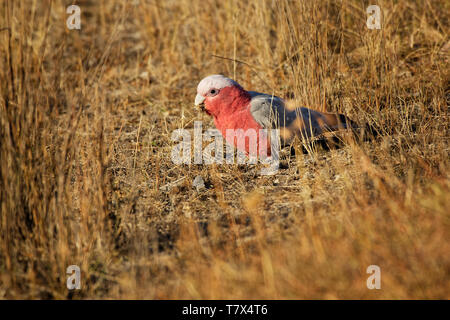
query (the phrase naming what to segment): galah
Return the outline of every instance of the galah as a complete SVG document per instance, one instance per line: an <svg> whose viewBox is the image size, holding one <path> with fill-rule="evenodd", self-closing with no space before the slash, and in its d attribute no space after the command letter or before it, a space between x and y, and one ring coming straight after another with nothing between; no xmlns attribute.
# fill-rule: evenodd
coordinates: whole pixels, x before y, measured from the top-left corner
<svg viewBox="0 0 450 320"><path fill-rule="evenodd" d="M235 81L222 75L210 75L199 82L197 89L197 94L195 100L195 105L214 118L215 125L225 138L227 142L248 154L255 154L250 147L248 137L244 137L245 144L237 144L238 137L252 128L257 134L257 145L256 150L265 150L270 156L270 136L263 133L270 129L280 129L280 139L282 145L287 145L296 137L303 139L308 139L319 136L326 132L355 126L356 125L342 114L325 113L303 107L292 109L287 108L283 99L272 95L251 91L247 91ZM227 134L227 130L234 130L238 133L234 136ZM261 149L260 145L265 145L265 149Z"/></svg>

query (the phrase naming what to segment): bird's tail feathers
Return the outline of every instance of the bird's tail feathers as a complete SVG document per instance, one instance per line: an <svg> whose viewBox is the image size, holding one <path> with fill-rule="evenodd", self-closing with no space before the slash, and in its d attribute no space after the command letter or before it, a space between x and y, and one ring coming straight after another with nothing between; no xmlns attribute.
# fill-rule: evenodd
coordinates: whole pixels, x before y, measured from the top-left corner
<svg viewBox="0 0 450 320"><path fill-rule="evenodd" d="M327 114L323 114L325 119L325 125L329 131L334 131L342 129L347 129L351 130L354 135L359 139L365 140L369 140L376 137L378 135L379 131L375 126L368 124L362 126L357 123L346 116L342 114L335 114L329 113Z"/></svg>

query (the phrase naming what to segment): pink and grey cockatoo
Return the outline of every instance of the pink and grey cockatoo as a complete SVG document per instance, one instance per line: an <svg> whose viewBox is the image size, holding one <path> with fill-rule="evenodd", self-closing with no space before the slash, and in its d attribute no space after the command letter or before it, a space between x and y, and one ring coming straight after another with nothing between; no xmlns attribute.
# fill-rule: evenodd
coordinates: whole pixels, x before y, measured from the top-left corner
<svg viewBox="0 0 450 320"><path fill-rule="evenodd" d="M280 129L280 139L282 145L288 145L296 136L301 139L317 137L327 132L355 126L355 124L343 115L339 114L325 113L302 107L290 110L286 106L284 101L280 98L272 95L245 90L235 81L222 75L210 75L198 83L195 105L201 107L205 112L213 117L215 125L229 143L249 154L249 143L240 146L236 144L236 136L227 137L227 130L231 129L239 131L238 135L250 129L257 131L257 137L258 151L261 144L266 144L268 153L270 156L270 136L261 134L259 129Z"/></svg>

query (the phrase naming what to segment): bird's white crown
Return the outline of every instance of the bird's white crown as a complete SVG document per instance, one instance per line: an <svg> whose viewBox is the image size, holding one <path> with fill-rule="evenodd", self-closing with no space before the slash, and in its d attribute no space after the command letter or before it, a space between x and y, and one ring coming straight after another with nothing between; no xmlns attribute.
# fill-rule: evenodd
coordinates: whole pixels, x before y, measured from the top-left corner
<svg viewBox="0 0 450 320"><path fill-rule="evenodd" d="M197 89L197 93L204 96L212 89L216 89L219 90L226 87L231 86L236 86L240 87L240 85L235 81L222 75L218 74L216 75L211 75L206 77L199 82Z"/></svg>

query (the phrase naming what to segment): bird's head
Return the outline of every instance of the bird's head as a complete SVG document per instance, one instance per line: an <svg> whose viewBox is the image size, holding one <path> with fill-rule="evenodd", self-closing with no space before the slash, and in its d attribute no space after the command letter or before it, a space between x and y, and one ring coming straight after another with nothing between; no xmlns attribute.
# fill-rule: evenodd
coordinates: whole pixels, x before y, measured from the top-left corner
<svg viewBox="0 0 450 320"><path fill-rule="evenodd" d="M231 112L237 108L239 108L244 104L246 105L250 99L250 95L235 81L222 75L211 75L201 80L197 88L197 94L195 100L195 105L199 107L208 114L215 116L224 111Z"/></svg>

